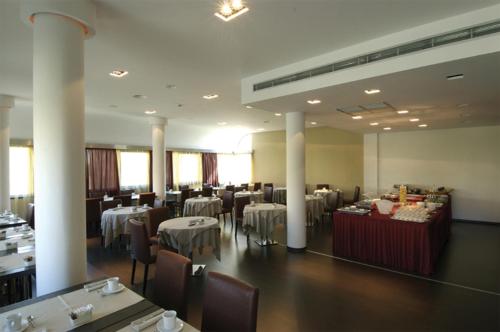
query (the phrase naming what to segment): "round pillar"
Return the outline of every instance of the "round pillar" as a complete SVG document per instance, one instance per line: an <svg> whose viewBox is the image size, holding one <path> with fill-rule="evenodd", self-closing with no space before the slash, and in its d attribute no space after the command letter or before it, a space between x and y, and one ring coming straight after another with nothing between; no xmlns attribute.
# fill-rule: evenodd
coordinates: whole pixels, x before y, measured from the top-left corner
<svg viewBox="0 0 500 332"><path fill-rule="evenodd" d="M306 216L305 193L305 136L304 113L300 112L291 112L286 114L286 176L287 198L287 246L289 251L294 252L303 252L306 248Z"/></svg>
<svg viewBox="0 0 500 332"><path fill-rule="evenodd" d="M33 102L34 162L36 241L36 279L38 296L59 290L85 281L87 272L85 207L84 130L84 39L93 33L92 25L95 18L95 6L89 1L28 0L23 2L21 11L24 19L31 21L34 29L33 66Z"/></svg>
<svg viewBox="0 0 500 332"><path fill-rule="evenodd" d="M165 127L167 124L167 119L159 117L150 118L150 122L152 127L152 172L153 190L159 199L161 200L165 199L166 179L166 171L165 131Z"/></svg>
<svg viewBox="0 0 500 332"><path fill-rule="evenodd" d="M0 211L10 210L10 170L9 172L10 164L10 157L9 153L10 143L10 111L14 106L14 99L12 96L0 95Z"/></svg>

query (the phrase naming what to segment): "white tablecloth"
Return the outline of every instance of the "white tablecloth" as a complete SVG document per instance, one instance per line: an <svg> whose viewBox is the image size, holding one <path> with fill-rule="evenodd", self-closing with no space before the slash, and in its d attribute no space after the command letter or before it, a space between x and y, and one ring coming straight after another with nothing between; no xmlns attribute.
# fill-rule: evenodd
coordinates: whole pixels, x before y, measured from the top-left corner
<svg viewBox="0 0 500 332"><path fill-rule="evenodd" d="M197 248L201 254L204 247L212 247L214 255L220 260L220 227L216 218L193 216L191 217L184 217L167 220L161 223L158 229L159 241L161 245L168 246L177 249L179 253L184 256L189 257L194 247ZM189 227L190 222L195 221L199 221L203 218L203 223L199 223Z"/></svg>
<svg viewBox="0 0 500 332"><path fill-rule="evenodd" d="M204 197L200 198L196 197L197 198L190 198L185 201L184 206L183 216L187 217L188 216L199 216L214 217L218 213L222 212L222 200L218 198L208 197Z"/></svg>
<svg viewBox="0 0 500 332"><path fill-rule="evenodd" d="M286 197L287 191L286 187L278 187L273 189L273 202L275 203L282 204L286 204Z"/></svg>
<svg viewBox="0 0 500 332"><path fill-rule="evenodd" d="M18 217L8 216L0 216L0 225L18 224L22 224L27 223L27 221L23 219Z"/></svg>
<svg viewBox="0 0 500 332"><path fill-rule="evenodd" d="M199 330L198 330L186 322L183 321L183 327L181 331L182 332L199 332ZM150 326L140 330L142 331L140 332L155 332L159 331L156 328L156 323L155 323ZM137 332L130 325L127 326L117 331L118 332Z"/></svg>
<svg viewBox="0 0 500 332"><path fill-rule="evenodd" d="M104 243L105 247L109 246L112 242L116 238L121 234L129 234L128 225L128 219L138 219L144 215L150 208L137 207L135 212L134 209L136 207L124 207L120 208L109 209L104 211L101 219L101 224L102 234L104 238Z"/></svg>
<svg viewBox="0 0 500 332"><path fill-rule="evenodd" d="M252 202L253 201L256 203L262 203L263 201L263 192L259 191L253 192L255 191L239 191L241 192L237 192L233 195L236 197L250 197L250 201Z"/></svg>
<svg viewBox="0 0 500 332"><path fill-rule="evenodd" d="M317 220L320 221L323 214L325 205L323 196L319 195L305 195L306 204L306 208L308 223L310 224L313 220Z"/></svg>
<svg viewBox="0 0 500 332"><path fill-rule="evenodd" d="M327 207L327 198L329 194L333 193L333 190L326 189L326 190L321 189L319 190L315 190L314 193L316 195L320 195L323 197L324 201L324 206ZM342 191L338 189L334 190L337 191L339 193L338 196L337 207L342 207L343 205L343 196L344 196Z"/></svg>
<svg viewBox="0 0 500 332"><path fill-rule="evenodd" d="M276 225L286 223L286 206L281 204L261 203L254 206L246 205L243 212L243 220L242 224L244 228L251 227L264 238L272 239L272 234Z"/></svg>
<svg viewBox="0 0 500 332"><path fill-rule="evenodd" d="M93 321L140 302L143 298L127 288L123 291L116 294L106 296L102 296L98 291L88 292L82 289L62 295L63 300L72 308L75 308L90 304L94 305L94 310L92 316ZM56 296L36 303L15 309L11 311L0 314L0 325L3 331L3 325L7 316L14 313L21 313L25 318L29 315L33 315L36 328L32 331L37 331L45 327L49 331L67 331L73 329L71 325L67 310L63 304Z"/></svg>
<svg viewBox="0 0 500 332"><path fill-rule="evenodd" d="M36 260L34 260L28 265L23 261L24 257L29 256L35 256L35 249L34 248L26 252L20 253L16 253L0 257L0 275L8 274L17 269L26 267L27 266L36 264ZM0 321L1 323L1 318Z"/></svg>

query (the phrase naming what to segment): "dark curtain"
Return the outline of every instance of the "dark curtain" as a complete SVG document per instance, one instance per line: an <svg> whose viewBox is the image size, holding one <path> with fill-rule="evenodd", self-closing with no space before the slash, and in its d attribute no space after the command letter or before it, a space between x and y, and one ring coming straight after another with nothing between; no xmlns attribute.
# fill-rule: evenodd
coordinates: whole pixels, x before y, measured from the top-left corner
<svg viewBox="0 0 500 332"><path fill-rule="evenodd" d="M173 168L172 151L166 151L166 185L170 188L168 189L173 189Z"/></svg>
<svg viewBox="0 0 500 332"><path fill-rule="evenodd" d="M118 194L120 189L116 151L113 149L98 149L88 148L86 151L86 173L87 195L89 197L94 197L106 193L109 195L113 195Z"/></svg>
<svg viewBox="0 0 500 332"><path fill-rule="evenodd" d="M215 153L202 153L202 165L203 181L204 185L205 183L210 184L216 186L218 185L218 181L217 158L217 154Z"/></svg>

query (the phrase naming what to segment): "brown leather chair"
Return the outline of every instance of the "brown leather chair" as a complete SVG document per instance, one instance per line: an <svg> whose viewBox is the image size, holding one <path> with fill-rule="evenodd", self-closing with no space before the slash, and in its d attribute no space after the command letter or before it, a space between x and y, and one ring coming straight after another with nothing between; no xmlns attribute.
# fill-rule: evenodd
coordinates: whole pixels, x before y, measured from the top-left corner
<svg viewBox="0 0 500 332"><path fill-rule="evenodd" d="M237 236L237 231L239 222L240 223L242 223L243 217L243 212L245 205L251 204L250 203L250 197L248 196L243 196L241 197L237 197L234 199L235 203L235 239ZM249 234L247 234L247 241L249 237Z"/></svg>
<svg viewBox="0 0 500 332"><path fill-rule="evenodd" d="M143 295L145 295L148 274L149 264L153 264L156 260L156 255L152 255L151 248L148 235L145 223L132 219L128 220L129 225L129 229L131 237L131 247L132 267L131 284L134 284L135 271L136 267L136 262L138 261L144 264L143 290Z"/></svg>
<svg viewBox="0 0 500 332"><path fill-rule="evenodd" d="M211 197L213 193L213 188L211 187L206 187L202 188L202 196L205 197Z"/></svg>
<svg viewBox="0 0 500 332"><path fill-rule="evenodd" d="M179 191L191 189L189 187L189 185L179 185L178 188L179 186Z"/></svg>
<svg viewBox="0 0 500 332"><path fill-rule="evenodd" d="M170 212L168 207L161 207L159 208L155 208L148 211L147 214L149 220L150 221L146 223L146 227L149 238L150 244L158 244L158 238L157 234L159 225L165 220L169 219Z"/></svg>
<svg viewBox="0 0 500 332"><path fill-rule="evenodd" d="M230 191L235 192L235 186L233 185L226 185L225 190L226 191Z"/></svg>
<svg viewBox="0 0 500 332"><path fill-rule="evenodd" d="M261 182L256 182L255 184L254 182L253 191L257 191L262 189L262 185Z"/></svg>
<svg viewBox="0 0 500 332"><path fill-rule="evenodd" d="M324 188L329 189L329 184L317 184L316 187L316 189L320 189L319 190Z"/></svg>
<svg viewBox="0 0 500 332"><path fill-rule="evenodd" d="M325 211L325 215L333 216L333 213L337 210L338 206L339 192L335 191L332 192L327 194L326 201Z"/></svg>
<svg viewBox="0 0 500 332"><path fill-rule="evenodd" d="M131 194L126 194L122 195L114 196L114 199L119 199L123 202L121 204L124 206L132 206L132 199Z"/></svg>
<svg viewBox="0 0 500 332"><path fill-rule="evenodd" d="M154 207L156 194L154 192L150 192L148 193L140 193L139 196L139 200L138 205L140 206L144 206L142 205L146 204L150 207Z"/></svg>
<svg viewBox="0 0 500 332"><path fill-rule="evenodd" d="M351 200L345 200L344 198L344 206L348 205L352 205L360 200L360 188L359 186L355 186L355 187L353 195L353 199Z"/></svg>
<svg viewBox="0 0 500 332"><path fill-rule="evenodd" d="M169 310L175 310L179 318L185 321L187 320L187 312L188 296L190 279L192 275L192 261L184 256L165 250L159 250L156 262L156 272L154 282L154 302L159 306Z"/></svg>
<svg viewBox="0 0 500 332"><path fill-rule="evenodd" d="M27 221L29 226L33 229L35 229L35 207L34 203L28 203L26 209L26 221ZM99 211L98 208L97 211Z"/></svg>
<svg viewBox="0 0 500 332"><path fill-rule="evenodd" d="M202 195L202 191L200 190L194 190L190 191L190 198L199 197L197 196Z"/></svg>
<svg viewBox="0 0 500 332"><path fill-rule="evenodd" d="M190 194L192 190L193 191L192 189L183 189L182 191L181 189L181 194L180 209L180 213L178 214L182 215L183 213L184 205L186 200L190 198Z"/></svg>
<svg viewBox="0 0 500 332"><path fill-rule="evenodd" d="M119 195L131 195L135 193L135 190L133 189L129 189L127 190L120 190Z"/></svg>
<svg viewBox="0 0 500 332"><path fill-rule="evenodd" d="M264 196L263 198L265 203L272 203L273 199L273 187L267 186L265 186L264 189Z"/></svg>
<svg viewBox="0 0 500 332"><path fill-rule="evenodd" d="M100 203L103 199L95 198L86 198L86 214L87 236L92 235L99 234L101 216L101 212Z"/></svg>
<svg viewBox="0 0 500 332"><path fill-rule="evenodd" d="M221 212L217 214L217 218L222 214L224 218L224 224L226 221L226 214L229 213L230 215L231 225L233 225L233 217L234 197L234 193L230 191L224 191L223 198L222 206L222 210Z"/></svg>
<svg viewBox="0 0 500 332"><path fill-rule="evenodd" d="M214 272L208 272L207 280L207 284L204 295L201 331L206 332L212 331L223 332L227 331L252 332L256 332L259 293L259 289L252 286L244 282L226 275Z"/></svg>
<svg viewBox="0 0 500 332"><path fill-rule="evenodd" d="M264 183L264 188L267 187L273 187L273 183Z"/></svg>
<svg viewBox="0 0 500 332"><path fill-rule="evenodd" d="M246 190L248 190L249 184L247 183L244 183L240 184L240 187L242 187Z"/></svg>
<svg viewBox="0 0 500 332"><path fill-rule="evenodd" d="M234 192L237 193L235 192L240 192L244 190L244 187L240 186L238 186L234 188Z"/></svg>
<svg viewBox="0 0 500 332"><path fill-rule="evenodd" d="M101 217L103 212L109 209L115 208L120 204L122 204L122 201L119 199L114 199L110 201L100 201L100 211Z"/></svg>

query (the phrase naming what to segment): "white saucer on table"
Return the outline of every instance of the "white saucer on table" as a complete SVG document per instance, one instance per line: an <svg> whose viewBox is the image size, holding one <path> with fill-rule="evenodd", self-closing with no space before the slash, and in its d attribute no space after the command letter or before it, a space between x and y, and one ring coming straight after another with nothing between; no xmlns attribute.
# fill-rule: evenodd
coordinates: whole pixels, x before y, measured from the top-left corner
<svg viewBox="0 0 500 332"><path fill-rule="evenodd" d="M182 330L184 326L184 325L183 321L178 318L176 318L176 326L172 329L166 329L164 328L162 319L161 319L157 322L156 327L159 332L178 332Z"/></svg>
<svg viewBox="0 0 500 332"><path fill-rule="evenodd" d="M2 332L21 332L26 330L29 326L29 324L27 320L26 319L22 319L21 323L21 327L18 329L12 329L6 324L4 324L2 328Z"/></svg>
<svg viewBox="0 0 500 332"><path fill-rule="evenodd" d="M110 290L107 285L101 288L102 293L105 295L109 295L118 293L124 290L125 288L125 287L121 282L115 290Z"/></svg>

